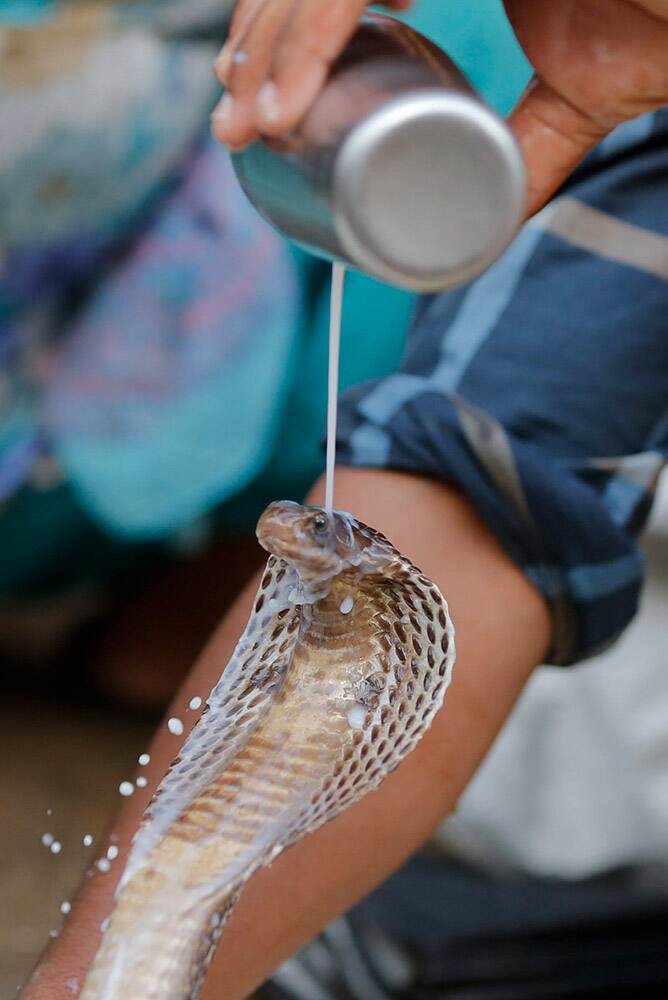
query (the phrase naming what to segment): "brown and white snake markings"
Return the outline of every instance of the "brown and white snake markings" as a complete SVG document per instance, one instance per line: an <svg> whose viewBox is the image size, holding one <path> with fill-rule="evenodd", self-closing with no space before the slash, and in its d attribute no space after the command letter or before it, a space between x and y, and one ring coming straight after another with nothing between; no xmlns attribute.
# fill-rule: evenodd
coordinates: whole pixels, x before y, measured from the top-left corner
<svg viewBox="0 0 668 1000"><path fill-rule="evenodd" d="M225 922L247 880L290 845L328 821L378 785L416 745L441 707L455 658L454 632L445 600L437 587L377 532L343 512L329 512L284 501L269 505L258 523L257 538L270 555L247 626L200 719L158 789L135 838L118 890L111 918L80 996L84 1000L195 1000L200 993L208 963Z"/></svg>

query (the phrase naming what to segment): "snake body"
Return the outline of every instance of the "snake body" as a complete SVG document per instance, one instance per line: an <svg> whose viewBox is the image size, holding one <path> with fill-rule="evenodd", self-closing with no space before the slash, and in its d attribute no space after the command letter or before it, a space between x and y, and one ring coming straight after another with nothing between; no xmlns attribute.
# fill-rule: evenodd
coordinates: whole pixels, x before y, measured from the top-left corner
<svg viewBox="0 0 668 1000"><path fill-rule="evenodd" d="M342 511L330 513L285 501L269 505L258 524L258 539L270 554L247 626L200 719L158 789L135 838L117 893L111 918L82 991L82 1000L194 1000L199 996L213 948L246 881L284 849L328 821L379 784L415 746L441 707L454 660L454 631L440 590L378 533Z"/></svg>

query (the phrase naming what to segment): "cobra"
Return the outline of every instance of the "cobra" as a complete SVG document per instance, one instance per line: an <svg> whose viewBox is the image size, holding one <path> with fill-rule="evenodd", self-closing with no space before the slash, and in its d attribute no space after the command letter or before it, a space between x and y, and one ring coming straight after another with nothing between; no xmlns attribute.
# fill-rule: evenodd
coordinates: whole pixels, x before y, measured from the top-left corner
<svg viewBox="0 0 668 1000"><path fill-rule="evenodd" d="M415 746L442 705L455 657L454 630L442 592L379 533L345 514L283 501L271 504L257 523L258 540L270 554L248 624L201 717L157 791L137 833L119 886L110 920L80 996L85 1000L184 1000L198 998L211 955L231 911L249 877L288 847L376 788Z"/></svg>

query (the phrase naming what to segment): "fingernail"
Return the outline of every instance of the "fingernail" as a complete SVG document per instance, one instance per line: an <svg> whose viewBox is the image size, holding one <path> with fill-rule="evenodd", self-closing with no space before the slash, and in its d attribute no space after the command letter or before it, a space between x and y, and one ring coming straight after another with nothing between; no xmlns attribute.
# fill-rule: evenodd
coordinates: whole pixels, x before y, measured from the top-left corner
<svg viewBox="0 0 668 1000"><path fill-rule="evenodd" d="M280 110L278 102L278 92L275 84L271 81L267 81L261 88L257 96L257 105L261 119L267 124L272 124L279 120L280 114Z"/></svg>
<svg viewBox="0 0 668 1000"><path fill-rule="evenodd" d="M223 125L227 123L231 116L234 104L233 98L229 93L225 93L211 114L211 120L219 125Z"/></svg>
<svg viewBox="0 0 668 1000"><path fill-rule="evenodd" d="M232 47L229 40L223 46L218 55L214 61L214 69L217 76L222 82L225 82L230 66L232 59Z"/></svg>
<svg viewBox="0 0 668 1000"><path fill-rule="evenodd" d="M235 50L231 40L228 40L222 48L218 56L214 61L214 70L218 78L221 82L226 83L232 65L240 65L246 62L248 57L246 52L242 50Z"/></svg>

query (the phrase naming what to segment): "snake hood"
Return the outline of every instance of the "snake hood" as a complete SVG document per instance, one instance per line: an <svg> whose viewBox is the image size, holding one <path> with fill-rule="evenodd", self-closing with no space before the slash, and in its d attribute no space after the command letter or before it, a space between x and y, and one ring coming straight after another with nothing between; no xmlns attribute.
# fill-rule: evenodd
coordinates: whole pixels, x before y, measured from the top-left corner
<svg viewBox="0 0 668 1000"><path fill-rule="evenodd" d="M246 628L201 717L154 796L132 846L108 926L82 992L83 1000L189 1000L198 996L213 947L246 881L288 846L325 823L378 785L416 745L442 704L454 660L454 632L441 591L379 533L344 512L332 512L284 501L270 505L258 522L258 539L270 554Z"/></svg>

